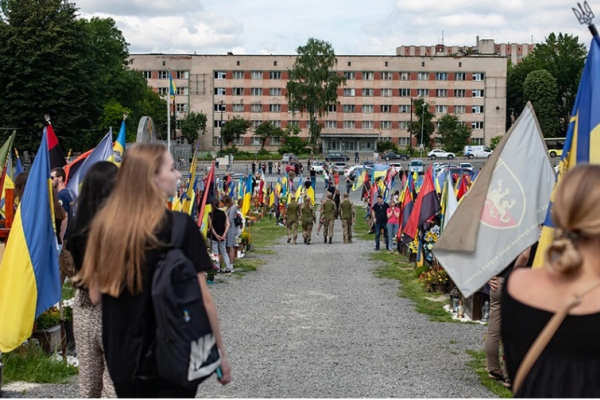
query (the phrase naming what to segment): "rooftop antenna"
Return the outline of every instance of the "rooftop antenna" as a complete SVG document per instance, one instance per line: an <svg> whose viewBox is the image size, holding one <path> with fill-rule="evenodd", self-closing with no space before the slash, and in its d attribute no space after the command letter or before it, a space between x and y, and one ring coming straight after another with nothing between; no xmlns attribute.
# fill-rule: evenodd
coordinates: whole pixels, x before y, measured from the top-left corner
<svg viewBox="0 0 600 400"><path fill-rule="evenodd" d="M444 45L444 31L442 31L442 45Z"/></svg>
<svg viewBox="0 0 600 400"><path fill-rule="evenodd" d="M579 9L573 8L572 9L576 17L582 25L588 25L588 28L596 40L600 40L597 29L593 23L593 19L595 16L589 5L587 1L585 1L582 7L581 3L577 3Z"/></svg>

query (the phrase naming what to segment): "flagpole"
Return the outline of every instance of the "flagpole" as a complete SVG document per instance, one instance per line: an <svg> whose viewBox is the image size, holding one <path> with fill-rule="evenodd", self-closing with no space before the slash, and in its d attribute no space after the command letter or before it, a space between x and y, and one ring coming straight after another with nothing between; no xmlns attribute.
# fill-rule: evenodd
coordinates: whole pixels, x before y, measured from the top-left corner
<svg viewBox="0 0 600 400"><path fill-rule="evenodd" d="M171 104L170 104L171 82L171 71L169 67L168 71L169 77L169 87L167 91L167 97L166 101L167 105L167 147L170 154L171 148L170 140L171 136L171 131L170 112L170 108Z"/></svg>
<svg viewBox="0 0 600 400"><path fill-rule="evenodd" d="M577 3L579 9L573 8L572 9L576 17L582 25L588 25L588 28L593 36L595 40L600 40L600 38L597 29L593 23L593 19L595 16L589 5L587 1L584 1L583 6L579 3Z"/></svg>

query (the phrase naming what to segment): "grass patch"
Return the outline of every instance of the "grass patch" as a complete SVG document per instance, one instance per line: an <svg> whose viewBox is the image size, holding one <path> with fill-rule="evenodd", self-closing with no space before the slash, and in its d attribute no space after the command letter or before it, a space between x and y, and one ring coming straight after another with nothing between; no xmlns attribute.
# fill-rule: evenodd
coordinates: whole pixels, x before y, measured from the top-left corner
<svg viewBox="0 0 600 400"><path fill-rule="evenodd" d="M427 299L433 294L425 292L414 271L410 265L403 256L400 256L396 253L381 252L371 253L370 259L386 263L375 270L376 276L380 278L394 279L400 282L401 286L399 295L404 298L412 299L417 312L427 315L431 321L446 322L454 322L450 314L443 309L444 302Z"/></svg>
<svg viewBox="0 0 600 400"><path fill-rule="evenodd" d="M502 398L512 398L513 396L511 391L503 386L501 383L488 377L486 358L486 354L485 350L476 351L470 350L466 350L467 354L471 356L471 360L466 364L475 371L480 378L480 382L495 395Z"/></svg>
<svg viewBox="0 0 600 400"><path fill-rule="evenodd" d="M368 234L370 227L368 223L364 218L366 214L366 207L359 206L361 207L356 207L356 219L354 225L354 234L353 236L359 239L366 240L374 240L374 236Z"/></svg>
<svg viewBox="0 0 600 400"><path fill-rule="evenodd" d="M254 252L274 251L270 247L275 244L277 240L287 235L287 231L286 228L277 226L275 219L269 220L268 215L259 222L254 223L252 226L245 228L249 231L251 238L251 243L255 248ZM271 254L269 253L257 253L260 254Z"/></svg>
<svg viewBox="0 0 600 400"><path fill-rule="evenodd" d="M19 381L34 383L67 383L70 377L78 374L78 368L69 365L61 361L56 360L44 353L42 349L38 346L30 345L25 345L9 353L3 354L2 360L5 365L4 372L4 383Z"/></svg>

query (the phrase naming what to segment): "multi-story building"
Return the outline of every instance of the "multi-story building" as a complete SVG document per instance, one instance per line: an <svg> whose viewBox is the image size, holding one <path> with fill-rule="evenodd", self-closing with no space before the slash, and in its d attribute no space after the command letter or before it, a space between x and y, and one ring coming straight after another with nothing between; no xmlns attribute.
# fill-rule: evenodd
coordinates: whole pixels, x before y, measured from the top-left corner
<svg viewBox="0 0 600 400"><path fill-rule="evenodd" d="M489 144L492 137L504 134L505 129L506 85L507 62L505 57L494 55L432 57L428 56L355 56L343 55L337 57L337 72L346 77L346 84L338 90L338 105L332 106L320 120L323 126L321 137L324 151L361 152L373 152L378 141L392 141L401 147L418 146L420 138L411 137L407 128L410 121L419 119L414 113L413 102L420 97L424 98L437 119L447 113L455 114L472 129L472 144ZM293 112L288 107L285 95L289 69L293 67L296 56L278 55L192 55L132 54L132 67L141 70L151 86L157 91L166 95L168 91L168 70L171 69L177 88L175 100L179 120L189 111L204 112L209 119L209 128L201 143L202 149L218 149L222 146L220 140L220 125L235 115L251 121L254 128L265 120L283 128L290 124L297 124L301 129L300 137L308 137L308 116ZM260 141L249 131L236 145L247 152L260 149ZM265 145L268 150L278 149L280 139L273 139Z"/></svg>
<svg viewBox="0 0 600 400"><path fill-rule="evenodd" d="M488 56L492 55L506 57L510 59L514 66L535 49L536 43L506 43L496 44L493 39L480 39L476 38L477 46L446 46L441 44L426 46L414 46L416 45L401 46L396 49L396 55L401 56L424 56L429 57L440 56L444 57L453 56L477 56L484 55Z"/></svg>

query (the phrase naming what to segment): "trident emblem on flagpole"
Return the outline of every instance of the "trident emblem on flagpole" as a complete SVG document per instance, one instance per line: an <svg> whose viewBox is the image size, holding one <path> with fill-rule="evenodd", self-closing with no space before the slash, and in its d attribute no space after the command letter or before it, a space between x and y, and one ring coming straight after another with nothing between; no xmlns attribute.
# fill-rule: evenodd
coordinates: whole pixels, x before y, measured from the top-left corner
<svg viewBox="0 0 600 400"><path fill-rule="evenodd" d="M593 25L593 20L595 16L589 5L587 1L583 1L583 6L581 3L577 3L578 9L574 7L572 9L575 15L579 22L583 25L587 25L591 32L594 37L598 37L598 32L594 24Z"/></svg>

